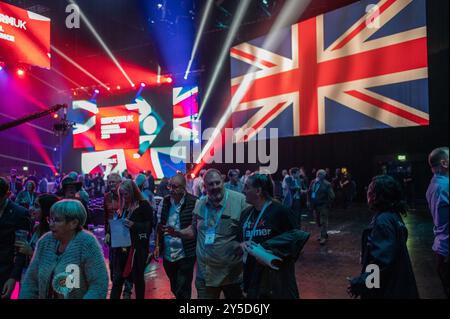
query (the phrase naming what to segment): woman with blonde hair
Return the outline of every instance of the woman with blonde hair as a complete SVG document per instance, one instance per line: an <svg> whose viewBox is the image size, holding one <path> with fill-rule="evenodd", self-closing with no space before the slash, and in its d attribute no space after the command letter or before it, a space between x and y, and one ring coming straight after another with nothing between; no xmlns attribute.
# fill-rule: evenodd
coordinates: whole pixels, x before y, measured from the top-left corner
<svg viewBox="0 0 450 319"><path fill-rule="evenodd" d="M82 226L85 222L87 213L83 205L77 200L65 199L52 205L50 210L49 223L51 231L42 236L37 245L33 258L22 283L20 294L20 299L106 299L108 288L108 275L103 255L97 239L89 232L83 230Z"/></svg>
<svg viewBox="0 0 450 319"><path fill-rule="evenodd" d="M153 224L153 210L149 202L144 199L136 184L131 180L124 180L120 185L118 189L119 207L118 211L114 215L114 220L123 220L123 225L129 229L131 240L131 247L114 247L112 253L112 263L113 267L112 272L113 284L111 292L111 299L120 299L125 279L134 283L136 299L144 299L145 291L145 287L144 272L149 250L149 240ZM114 233L110 238L114 243Z"/></svg>

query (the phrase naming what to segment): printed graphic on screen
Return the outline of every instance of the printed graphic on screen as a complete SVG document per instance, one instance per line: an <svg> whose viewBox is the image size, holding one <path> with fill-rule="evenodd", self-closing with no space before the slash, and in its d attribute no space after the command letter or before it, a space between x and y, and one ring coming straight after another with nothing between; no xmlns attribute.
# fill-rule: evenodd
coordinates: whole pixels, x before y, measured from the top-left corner
<svg viewBox="0 0 450 319"><path fill-rule="evenodd" d="M50 69L50 19L41 15L1 2L0 3L0 57L10 63L23 63Z"/></svg>
<svg viewBox="0 0 450 319"><path fill-rule="evenodd" d="M143 154L139 154L138 149L123 150L123 149L103 151L99 152L86 152L82 153L82 170L83 174L95 174L100 173L106 176L113 172L122 173L126 168L130 174L135 175L141 172L151 172L154 177L160 179L164 177L169 177L173 176L178 172L185 172L186 168L184 157L176 158L176 155L184 152L172 147L165 148L148 148Z"/></svg>
<svg viewBox="0 0 450 319"><path fill-rule="evenodd" d="M198 114L198 87L177 87L173 89L173 126L174 128L172 141L189 141L198 138L199 134L198 130L196 129L195 120Z"/></svg>
<svg viewBox="0 0 450 319"><path fill-rule="evenodd" d="M243 83L244 97L233 111L233 127L240 128L236 137L237 141L246 141L256 134L245 134L248 129L253 129L255 133L264 128L278 128L280 137L299 136L371 129L392 128L429 125L428 76L427 51L426 0L363 0L337 10L307 20L277 32L276 39L283 39L277 48L268 50L264 47L268 36L239 44L231 49L231 89L233 96ZM251 81L243 81L246 75Z"/></svg>
<svg viewBox="0 0 450 319"><path fill-rule="evenodd" d="M139 138L140 134L139 129L139 114L138 110L129 110L126 106L122 105L120 106L104 107L100 108L97 115L98 123L96 126L96 137L95 150L97 151L121 148L126 149L135 148L139 148Z"/></svg>
<svg viewBox="0 0 450 319"><path fill-rule="evenodd" d="M175 175L179 171L185 172L186 167L185 162L184 151L174 147L176 142L170 139L172 129L175 122L172 105L174 93L171 88L158 87L144 90L137 97L135 92L129 92L120 94L106 95L95 101L74 101L68 115L70 120L76 123L73 132L73 147L83 149L82 158L82 172L87 173L101 173L106 176L113 172L121 173L126 169L132 174L136 174L142 171L152 172L153 176L158 178Z"/></svg>

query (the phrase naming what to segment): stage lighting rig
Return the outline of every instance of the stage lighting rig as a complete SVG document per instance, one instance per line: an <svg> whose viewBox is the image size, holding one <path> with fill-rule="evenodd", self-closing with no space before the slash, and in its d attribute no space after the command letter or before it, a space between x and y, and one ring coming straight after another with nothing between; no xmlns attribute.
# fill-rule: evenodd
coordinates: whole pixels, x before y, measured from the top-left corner
<svg viewBox="0 0 450 319"><path fill-rule="evenodd" d="M76 124L77 123L68 121L67 116L67 107L66 104L64 108L63 106L63 115L58 122L53 125L53 129L55 133L56 136L59 136L67 134Z"/></svg>
<svg viewBox="0 0 450 319"><path fill-rule="evenodd" d="M12 121L8 123L2 124L0 126L0 131L3 131L20 125L34 120L49 115L58 111L62 108L64 109L64 113L67 114L67 107L69 107L65 104L58 104L46 110L37 112Z"/></svg>

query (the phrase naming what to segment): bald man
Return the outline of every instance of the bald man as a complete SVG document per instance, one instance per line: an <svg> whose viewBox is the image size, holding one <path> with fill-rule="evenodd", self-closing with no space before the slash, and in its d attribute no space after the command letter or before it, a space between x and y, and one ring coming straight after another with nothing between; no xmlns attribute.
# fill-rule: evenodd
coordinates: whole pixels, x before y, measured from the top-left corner
<svg viewBox="0 0 450 319"><path fill-rule="evenodd" d="M434 175L429 185L426 195L428 203L434 222L434 230L435 240L432 248L436 255L437 269L447 296L449 295L449 232L448 228L449 214L449 147L440 147L431 152L428 159L430 167Z"/></svg>
<svg viewBox="0 0 450 319"><path fill-rule="evenodd" d="M196 258L196 241L194 237L190 239L173 236L170 233L188 228L192 225L193 215L193 211L197 202L197 198L186 191L186 181L185 176L180 173L171 178L168 185L170 193L164 198L162 207L160 224L158 226L157 243L154 254L155 258L163 257L163 265L166 273L170 281L171 291L177 299L191 299L191 291L193 276L194 266Z"/></svg>

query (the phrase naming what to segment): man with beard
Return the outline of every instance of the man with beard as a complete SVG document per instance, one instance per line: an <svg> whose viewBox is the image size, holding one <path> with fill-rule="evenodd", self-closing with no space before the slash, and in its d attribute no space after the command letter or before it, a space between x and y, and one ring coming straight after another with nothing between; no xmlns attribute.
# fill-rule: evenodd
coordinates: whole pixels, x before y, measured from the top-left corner
<svg viewBox="0 0 450 319"><path fill-rule="evenodd" d="M192 225L179 231L172 229L166 229L170 235L187 239L197 238L197 246L196 250L197 262L196 286L199 299L218 299L223 291L226 299L242 299L241 285L242 281L242 259L239 241L240 231L239 224L242 211L248 206L244 195L230 190L226 190L219 170L211 169L204 174L204 180L207 196L199 199L194 209Z"/></svg>

